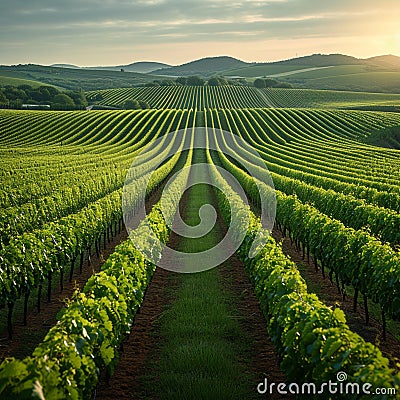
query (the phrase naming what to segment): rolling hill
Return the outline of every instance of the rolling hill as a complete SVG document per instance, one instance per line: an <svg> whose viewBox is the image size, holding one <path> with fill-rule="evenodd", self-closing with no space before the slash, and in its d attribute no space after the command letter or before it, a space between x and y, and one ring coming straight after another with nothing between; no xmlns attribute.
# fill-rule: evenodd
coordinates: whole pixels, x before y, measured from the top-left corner
<svg viewBox="0 0 400 400"><path fill-rule="evenodd" d="M111 88L128 87L139 86L158 78L152 75L126 71L127 72L103 70L93 70L81 68L76 68L54 67L30 64L21 65L0 66L0 76L36 81L45 85L51 85L70 90L95 90Z"/></svg>
<svg viewBox="0 0 400 400"><path fill-rule="evenodd" d="M296 65L312 67L319 67L341 65L358 65L364 63L362 59L358 59L354 57L346 55L340 54L314 54L312 55L299 57L291 59L274 62L273 64L280 65Z"/></svg>
<svg viewBox="0 0 400 400"><path fill-rule="evenodd" d="M177 66L168 68L164 68L153 71L153 74L171 76L188 76L193 75L210 76L218 74L224 74L228 70L236 68L241 68L252 64L244 62L236 58L225 56L213 57L204 58L187 63Z"/></svg>
<svg viewBox="0 0 400 400"><path fill-rule="evenodd" d="M124 68L125 70L130 72L145 73L150 73L158 69L171 67L172 66L167 64L156 62L137 62L123 66L120 66L120 68Z"/></svg>
<svg viewBox="0 0 400 400"><path fill-rule="evenodd" d="M317 89L344 90L373 92L400 93L400 57L390 55L373 57L366 59L359 59L341 54L325 55L315 54L315 55L269 63L263 63L248 65L242 68L234 69L225 72L226 76L251 78L266 77L275 77L293 84L298 87Z"/></svg>
<svg viewBox="0 0 400 400"><path fill-rule="evenodd" d="M0 76L37 81L42 83L70 89L95 90L137 86L167 77L172 78L182 76L198 75L206 78L217 75L232 77L245 78L251 81L259 77L272 77L289 83L299 88L395 93L400 93L400 57L392 55L385 55L361 59L341 54L313 54L313 55L266 63L252 63L226 56L203 58L176 66L172 66L157 62L135 62L131 64L116 66L82 67L70 64L56 64L52 66L26 65L0 66Z"/></svg>
<svg viewBox="0 0 400 400"><path fill-rule="evenodd" d="M13 86L15 87L24 85L28 85L34 88L39 87L43 85L43 83L38 81L26 79L16 78L8 76L1 76L0 74L0 87L9 86Z"/></svg>
<svg viewBox="0 0 400 400"><path fill-rule="evenodd" d="M356 66L364 68L384 70L391 70L400 68L400 57L390 55L373 57L366 59L358 59L354 57L338 54L325 55L315 54L314 55L279 61L267 63L258 63L248 64L240 68L231 69L226 71L226 74L230 76L237 75L248 77L258 77L264 75L270 76L272 74L276 74L291 71L300 71L304 69L345 66Z"/></svg>
<svg viewBox="0 0 400 400"><path fill-rule="evenodd" d="M109 66L104 66L82 67L70 64L56 64L50 65L50 67L63 68L75 69L90 70L98 70L121 71L122 68L127 72L146 73L150 73L155 70L163 68L168 68L172 66L167 64L156 62L148 62L136 62L129 64L125 65Z"/></svg>
<svg viewBox="0 0 400 400"><path fill-rule="evenodd" d="M312 77L300 79L299 77L294 78L294 76L285 78L288 82L312 89L323 89L367 92L400 93L400 71L396 72L392 71L364 71L366 72L331 75L319 77Z"/></svg>
<svg viewBox="0 0 400 400"><path fill-rule="evenodd" d="M377 56L366 59L365 61L370 64L374 65L378 65L384 67L389 67L400 68L400 57L392 55L385 55L381 56Z"/></svg>
<svg viewBox="0 0 400 400"><path fill-rule="evenodd" d="M65 64L61 63L59 64L54 64L50 65L50 67L59 68L64 68L75 69L79 69L82 68L76 65L70 64Z"/></svg>

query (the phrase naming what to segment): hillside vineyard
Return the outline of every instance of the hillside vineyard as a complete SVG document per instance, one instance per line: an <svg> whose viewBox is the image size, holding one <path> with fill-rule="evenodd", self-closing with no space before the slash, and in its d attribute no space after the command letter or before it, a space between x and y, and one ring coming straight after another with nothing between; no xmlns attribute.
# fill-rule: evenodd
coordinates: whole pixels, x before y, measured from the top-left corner
<svg viewBox="0 0 400 400"><path fill-rule="evenodd" d="M96 103L102 106L121 106L127 99L135 99L147 102L154 109L195 109L199 111L210 108L220 108L226 109L271 107L278 108L292 107L297 108L325 108L329 109L344 108L376 108L376 111L397 109L399 102L398 94L389 94L302 89L286 89L274 88L258 89L253 87L239 86L222 86L218 87L208 86L197 87L179 86L166 86L164 87L151 87L123 88L92 91L87 93L88 101L93 100L100 95L102 99Z"/></svg>
<svg viewBox="0 0 400 400"><path fill-rule="evenodd" d="M382 313L383 332L386 336L387 321L400 322L400 163L399 150L368 145L366 139L380 132L400 125L400 113L343 109L357 102L363 106L391 106L395 99L388 95L350 93L343 97L334 92L236 87L155 87L118 89L90 92L88 97L102 93L102 105L118 105L130 98L145 100L152 108L147 110L59 111L28 111L0 110L0 300L6 333L11 337L15 330L15 318L27 319L29 301L39 302L43 287L54 287L54 276L60 283L76 275L78 265L123 228L121 198L127 174L133 159L148 144L172 132L183 131L185 141L192 144L198 135L206 135L205 143L215 143L216 149L178 151L159 166L160 149L154 147L145 154L145 160L133 179L136 187L146 190L149 207L147 218L160 242L167 243L172 234L166 221L175 216L189 174L182 174L162 195L167 197L162 210L158 194L174 173L201 160L210 165L210 179L224 189L213 191L220 219L215 223L228 225L232 216L250 220L243 242L236 253L253 286L283 372L289 382L326 382L340 371L345 371L351 382L395 389L400 393L400 373L392 361L382 353L378 343L369 343L348 326L345 313L338 307L331 307L310 290L296 263L285 254L281 244L270 235L255 258L248 258L249 250L261 226L259 191L272 191L271 187L259 183L248 174L256 167L247 148L236 141L238 136L259 153L273 179L277 204L275 227L288 236L304 259L313 260L317 268L341 295L353 294L355 309L360 298L368 311L368 304L375 304ZM77 290L43 340L37 343L32 355L21 359L6 357L0 366L0 399L26 399L42 391L46 399L90 399L105 371L111 375L118 367L121 345L130 331L156 268L128 238L116 246L99 271L91 276L81 291ZM243 188L251 207L245 204L221 173L220 167L232 174ZM174 133L171 142L164 145L181 149L184 142ZM136 229L135 236L147 236L144 220ZM236 161L221 151L222 147L230 148L237 156ZM233 135L227 144L223 138L221 129ZM134 193L130 199L133 205L139 200ZM146 177L153 171L149 185ZM153 195L158 199L150 204Z"/></svg>

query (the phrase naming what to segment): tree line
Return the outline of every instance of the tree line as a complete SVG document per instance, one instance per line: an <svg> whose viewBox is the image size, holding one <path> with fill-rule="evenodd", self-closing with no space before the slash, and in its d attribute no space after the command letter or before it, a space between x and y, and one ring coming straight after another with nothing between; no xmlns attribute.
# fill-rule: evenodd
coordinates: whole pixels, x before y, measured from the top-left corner
<svg viewBox="0 0 400 400"><path fill-rule="evenodd" d="M220 76L216 76L212 77L207 80L201 77L197 76L191 76L187 77L179 77L175 79L154 80L154 81L145 84L146 87L163 86L225 86L229 85L242 86L250 86L252 85L257 88L266 88L270 87L279 88L290 88L294 87L291 84L270 78L258 78L254 80L253 84L244 78L239 78L231 79L224 77Z"/></svg>
<svg viewBox="0 0 400 400"><path fill-rule="evenodd" d="M148 103L142 100L131 99L127 99L124 103L119 106L119 108L127 109L128 110L132 110L149 109L150 107Z"/></svg>
<svg viewBox="0 0 400 400"><path fill-rule="evenodd" d="M264 88L292 88L294 87L290 84L286 82L282 82L271 78L258 78L254 80L254 87L261 89Z"/></svg>
<svg viewBox="0 0 400 400"><path fill-rule="evenodd" d="M18 109L22 108L22 104L35 105L50 105L50 108L54 110L67 110L84 109L87 105L87 101L84 92L80 91L69 91L63 92L52 86L46 86L32 87L29 85L21 85L16 87L14 86L8 85L0 88L0 107Z"/></svg>
<svg viewBox="0 0 400 400"><path fill-rule="evenodd" d="M216 76L212 77L207 80L201 77L197 76L190 76L188 77L179 77L175 79L154 80L154 81L145 84L144 86L148 87L161 86L206 86L204 85L213 86L240 85L247 86L248 82L244 79L230 79L220 76Z"/></svg>

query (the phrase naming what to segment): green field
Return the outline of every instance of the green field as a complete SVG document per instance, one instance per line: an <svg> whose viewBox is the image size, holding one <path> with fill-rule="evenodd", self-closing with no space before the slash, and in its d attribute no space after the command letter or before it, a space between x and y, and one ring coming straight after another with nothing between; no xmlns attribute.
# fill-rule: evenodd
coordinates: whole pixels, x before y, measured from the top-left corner
<svg viewBox="0 0 400 400"><path fill-rule="evenodd" d="M94 90L107 88L130 87L144 84L152 81L158 77L155 76L131 72L127 72L103 70L74 69L27 64L29 65L5 66L0 66L0 76L28 80L36 81L46 85L51 85L70 90Z"/></svg>
<svg viewBox="0 0 400 400"><path fill-rule="evenodd" d="M140 220L102 262L102 266L67 302L54 323L45 326L45 338L38 339L32 354L17 358L5 348L0 370L0 399L40 398L49 399L89 399L101 392L99 385L117 372L124 356L123 345L134 336L135 321L152 307L147 296L165 253L164 243L176 250L193 254L211 249L231 226L236 226L229 243L243 236L233 255L236 267L252 287L234 294L219 267L208 271L168 275L177 282L163 281L158 297L168 288L169 303L153 316L146 336L157 362L147 363L139 373L157 399L247 399L258 398L252 381L266 377L251 370L252 352L257 352L252 326L245 325L248 309L237 310L251 295L257 298L263 325L279 365L271 366L284 375L287 382L323 384L345 371L350 382L400 390L400 373L393 354L382 350L388 333L396 344L400 321L400 200L399 113L348 109L380 107L392 111L400 106L400 95L295 89L257 89L250 87L168 87L119 88L88 92L89 98L101 93L100 105L119 105L129 98L147 101L151 110L36 111L0 110L0 299L4 343L9 344L15 331L29 329L29 300L46 308L61 283L76 276L84 261L101 254L102 245L116 237L129 216L140 215ZM339 295L333 308L307 285L303 273L307 257ZM372 342L364 337L365 329L341 309L341 299L352 292L354 307L370 313L381 327ZM302 262L301 267L272 236L264 223L262 209L264 200L276 200L275 231L288 236ZM212 205L216 216L212 227L199 238L190 232L206 222L204 205ZM177 255L168 261L180 272L194 271L202 264ZM176 227L177 210L181 210L185 229L178 234L171 229ZM247 204L222 169L235 178L247 197ZM259 179L265 175L267 166L274 187ZM134 159L143 151L136 170L128 172ZM195 164L208 166L207 170L196 174ZM234 261L231 257L223 268L230 272ZM138 211L141 204L148 206L146 217ZM171 186L165 183L178 171ZM255 256L249 250L258 244ZM28 318L27 327L18 322ZM266 213L273 218L271 206ZM249 174L258 170L258 178ZM186 191L186 183L195 183Z"/></svg>
<svg viewBox="0 0 400 400"><path fill-rule="evenodd" d="M400 95L390 94L339 91L296 89L282 89L274 88L261 90L251 87L230 86L212 87L194 87L173 86L169 87L137 88L125 88L88 92L87 97L89 101L99 94L104 98L95 104L106 106L122 106L127 99L134 99L146 101L151 108L160 109L177 108L202 110L206 108L224 108L228 109L241 108L273 107L294 108L327 108L331 109L340 108L380 108L394 111L400 107Z"/></svg>
<svg viewBox="0 0 400 400"><path fill-rule="evenodd" d="M370 65L335 65L323 67L310 67L305 65L265 64L267 65L254 66L226 72L227 76L236 76L249 78L266 77L276 78L304 88L315 89L325 89L347 91L380 92L389 93L400 93L400 71L393 69L389 69L374 67Z"/></svg>
<svg viewBox="0 0 400 400"><path fill-rule="evenodd" d="M371 72L371 67L363 65L343 65L341 66L333 66L317 69L310 71L297 71L296 75L289 77L296 79L312 79L327 78L348 75L355 75Z"/></svg>
<svg viewBox="0 0 400 400"><path fill-rule="evenodd" d="M296 72L309 69L309 66L289 65L264 65L256 65L238 69L227 71L224 75L231 76L238 76L242 77L251 78L267 76L277 76L282 74Z"/></svg>
<svg viewBox="0 0 400 400"><path fill-rule="evenodd" d="M15 78L7 76L0 76L0 87L9 85L12 86L28 85L34 88L39 87L43 85L41 82L32 80L17 78Z"/></svg>
<svg viewBox="0 0 400 400"><path fill-rule="evenodd" d="M306 87L320 89L346 90L379 92L400 93L400 72L362 72L364 73L352 74L354 73L323 77L325 76L308 78L305 83Z"/></svg>
<svg viewBox="0 0 400 400"><path fill-rule="evenodd" d="M370 109L394 111L398 111L400 104L400 95L394 94L369 93L365 92L336 91L326 90L294 89L285 89L273 88L271 89L262 89L263 93L274 107L310 108L337 109L344 109L348 108L359 109Z"/></svg>
<svg viewBox="0 0 400 400"><path fill-rule="evenodd" d="M312 67L305 65L291 65L279 64L265 65L255 66L229 72L227 75L237 75L251 78L267 76L268 77L282 77L286 76L292 78L301 78L308 79L327 78L333 76L355 74L365 73L371 71L371 67L366 65L347 65L316 67Z"/></svg>
<svg viewBox="0 0 400 400"><path fill-rule="evenodd" d="M400 75L398 68L367 63L359 63L346 65L328 64L319 65L317 61L312 62L308 64L282 62L267 64L260 64L250 65L237 69L219 69L214 72L208 72L206 76L220 75L228 77L239 77L246 78L250 84L258 77L269 77L290 83L297 88L324 89L347 91L356 91L386 93L400 93ZM42 84L51 85L69 90L79 90L90 91L107 89L134 88L155 81L174 79L181 74L177 72L171 76L158 76L150 74L105 69L67 68L45 66L29 64L28 65L0 66L0 72L1 80L13 85L19 82L6 79L13 78L37 82ZM183 76L203 74L194 72L189 75L187 71Z"/></svg>

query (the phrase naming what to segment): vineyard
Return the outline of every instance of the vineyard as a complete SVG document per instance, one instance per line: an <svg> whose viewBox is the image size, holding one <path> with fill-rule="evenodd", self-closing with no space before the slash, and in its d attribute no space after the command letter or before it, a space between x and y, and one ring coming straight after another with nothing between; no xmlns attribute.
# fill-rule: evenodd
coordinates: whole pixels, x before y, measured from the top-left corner
<svg viewBox="0 0 400 400"><path fill-rule="evenodd" d="M135 334L136 321L156 306L147 299L160 278L158 297L166 297L169 303L153 319L159 327L154 340L144 345L157 352L158 366L148 364L153 374L142 379L151 381L154 398L257 398L256 385L266 375L240 376L250 368L244 359L259 349L247 350L246 357L237 356L255 328L243 324L252 312L231 305L255 297L265 331L256 338L270 342L277 365L268 364L287 382L324 384L344 371L350 383L394 390L400 394L400 369L396 355L400 339L400 151L364 143L371 135L400 126L400 113L338 109L356 107L400 107L399 96L290 89L259 89L244 87L168 87L113 89L88 93L89 98L102 94L100 105L119 105L129 98L146 101L152 109L131 111L122 110L47 112L0 110L0 326L4 329L0 370L0 399L67 399L118 398L106 392L123 389L111 384L126 368L131 380L137 359L129 359L128 342ZM234 284L218 268L195 274L168 274L164 281L156 265L142 250L149 247L152 259L163 260L164 244L191 253L206 251L217 243L234 220L243 224L243 240L227 263L240 267L236 277L251 282L250 288L226 295L227 287ZM7 348L19 331L28 329L33 314L43 313L56 297L60 302L57 317L29 354L14 353ZM173 231L177 211L183 209L187 219L186 233L202 222L202 206L211 204L216 211L215 226L203 239ZM76 289L63 307L58 295L98 258L100 266L80 289ZM143 200L148 215L123 237L125 216L122 204L136 212ZM305 264L311 275L326 280L337 297L330 303L323 292L316 294L303 273ZM262 218L262 198L276 200L275 226L271 235ZM273 181L274 188L250 174L254 170L263 176L265 164ZM350 301L352 312L363 316L357 325L340 305ZM364 328L376 320L378 332L372 343ZM221 171L227 171L243 189L247 202ZM209 168L196 176L190 166L205 164ZM188 182L213 182L207 188L195 185L186 191ZM114 246L107 259L101 259L105 246ZM364 398L396 398L394 392ZM249 254L260 238L264 238L254 257ZM290 255L277 236L281 235L293 251ZM134 172L130 168L135 156L142 160ZM140 339L134 342L133 354L139 354ZM199 389L204 397L193 396ZM191 322L179 318L184 314Z"/></svg>
<svg viewBox="0 0 400 400"><path fill-rule="evenodd" d="M298 108L325 108L329 109L344 108L363 108L375 111L397 111L400 106L400 96L395 94L386 94L340 91L272 88L266 89L257 89L252 87L226 86L214 87L210 86L198 87L176 86L159 87L123 88L87 92L88 99L93 101L97 96L101 95L102 99L96 103L103 106L122 106L127 99L141 100L146 102L154 109L195 109L199 111L210 108L216 108L225 109L271 107L285 108L289 107Z"/></svg>

